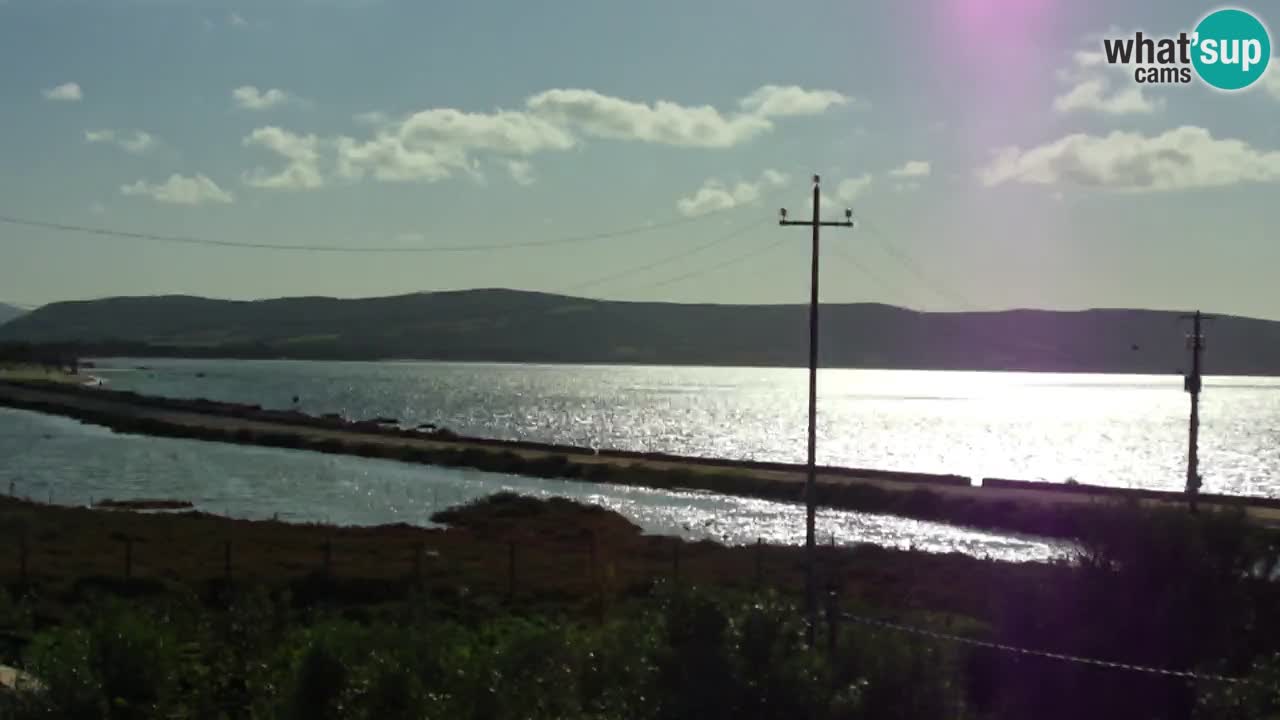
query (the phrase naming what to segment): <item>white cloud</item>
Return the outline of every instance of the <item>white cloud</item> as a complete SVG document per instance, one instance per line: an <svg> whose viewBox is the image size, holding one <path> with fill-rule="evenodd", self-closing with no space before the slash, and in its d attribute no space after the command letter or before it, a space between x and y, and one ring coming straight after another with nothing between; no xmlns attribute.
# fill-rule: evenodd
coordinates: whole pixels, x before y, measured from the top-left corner
<svg viewBox="0 0 1280 720"><path fill-rule="evenodd" d="M753 201L758 198L758 193L751 183L739 183L735 188L728 188L716 180L708 180L693 195L677 199L677 207L680 213L687 216L695 216L731 208L740 204Z"/></svg>
<svg viewBox="0 0 1280 720"><path fill-rule="evenodd" d="M785 185L789 180L787 174L770 169L764 171L756 182L741 181L730 186L717 179L708 179L694 194L677 199L677 209L684 216L695 216L727 209L756 202L764 189Z"/></svg>
<svg viewBox="0 0 1280 720"><path fill-rule="evenodd" d="M1143 114L1153 113L1164 107L1164 100L1148 98L1141 86L1137 85L1112 92L1108 81L1101 77L1081 81L1064 94L1055 97L1053 104L1055 110L1062 113L1078 111L1093 111L1110 115Z"/></svg>
<svg viewBox="0 0 1280 720"><path fill-rule="evenodd" d="M507 163L507 168L513 180L520 185L531 185L535 180L531 164L526 161L520 160L512 160Z"/></svg>
<svg viewBox="0 0 1280 720"><path fill-rule="evenodd" d="M794 220L812 220L813 197L811 192L799 199L794 204L785 206L788 211L788 218ZM824 193L820 193L820 218L824 219L832 217L837 209L843 209L844 204Z"/></svg>
<svg viewBox="0 0 1280 720"><path fill-rule="evenodd" d="M890 171L889 174L894 177L928 177L931 173L931 164L927 161L912 160L907 162L903 165Z"/></svg>
<svg viewBox="0 0 1280 720"><path fill-rule="evenodd" d="M194 177L187 177L174 173L163 183L153 184L140 180L130 185L121 185L120 193L127 196L145 196L162 203L189 205L199 205L207 203L227 204L233 202L233 196L204 175L198 174Z"/></svg>
<svg viewBox="0 0 1280 720"><path fill-rule="evenodd" d="M119 142L120 146L128 152L136 154L140 154L145 152L152 148L156 143L154 136L143 131L135 131L131 137L121 139Z"/></svg>
<svg viewBox="0 0 1280 720"><path fill-rule="evenodd" d="M763 117L773 117L821 114L833 106L845 105L850 102L850 98L838 92L826 90L809 90L796 86L765 85L761 87L740 101L740 107L747 112Z"/></svg>
<svg viewBox="0 0 1280 720"><path fill-rule="evenodd" d="M155 147L157 143L156 138L149 133L139 130L134 130L131 134L121 135L110 129L85 131L85 139L87 143L107 143L114 144L132 154L143 154Z"/></svg>
<svg viewBox="0 0 1280 720"><path fill-rule="evenodd" d="M1106 57L1104 52L1100 50L1078 50L1073 55L1073 63L1078 68L1086 68L1099 67L1104 65L1106 61Z"/></svg>
<svg viewBox="0 0 1280 720"><path fill-rule="evenodd" d="M1261 151L1240 140L1213 138L1207 129L1193 126L1183 126L1151 137L1129 132L1114 132L1104 136L1073 134L1047 144L1027 149L1010 147L999 150L991 164L978 170L978 178L987 186L1016 183L1049 185L1063 183L1127 191L1166 191L1223 186L1246 182L1272 182L1280 180L1280 151Z"/></svg>
<svg viewBox="0 0 1280 720"><path fill-rule="evenodd" d="M294 190L319 188L325 183L319 168L320 158L320 140L314 135L298 135L273 126L256 128L244 141L242 145L264 147L289 161L278 173L272 174L260 166L243 177L245 184L260 188Z"/></svg>
<svg viewBox="0 0 1280 720"><path fill-rule="evenodd" d="M368 141L358 141L349 137L340 137L336 140L337 154L337 172L340 177L350 180L358 180L368 176L388 182L425 181L432 182L449 178L455 170L465 168L466 154L457 151L445 153L443 147L434 151L410 149L396 135L384 133Z"/></svg>
<svg viewBox="0 0 1280 720"><path fill-rule="evenodd" d="M564 150L573 146L576 142L569 132L541 118L523 112L503 111L492 113L470 113L448 108L425 110L411 115L395 130L404 143L412 147L445 146L462 150L486 150L503 154L527 155L546 150Z"/></svg>
<svg viewBox="0 0 1280 720"><path fill-rule="evenodd" d="M239 14L235 12L231 12L228 17L227 21L229 25L234 26L242 27L248 24L246 20Z"/></svg>
<svg viewBox="0 0 1280 720"><path fill-rule="evenodd" d="M837 184L836 195L844 204L851 204L867 190L871 186L873 178L871 174L867 173L855 178L846 179Z"/></svg>
<svg viewBox="0 0 1280 720"><path fill-rule="evenodd" d="M761 174L761 183L768 186L780 186L790 182L790 176L786 173L772 169L766 169Z"/></svg>
<svg viewBox="0 0 1280 720"><path fill-rule="evenodd" d="M1280 55L1271 59L1265 72L1260 82L1261 87L1276 100L1280 100Z"/></svg>
<svg viewBox="0 0 1280 720"><path fill-rule="evenodd" d="M236 88L232 91L232 98L238 108L257 111L266 110L284 104L292 98L287 92L274 88L263 91L254 86L247 85Z"/></svg>
<svg viewBox="0 0 1280 720"><path fill-rule="evenodd" d="M725 148L739 144L771 129L773 125L768 119L754 115L725 116L712 106L686 106L668 101L658 101L652 105L604 95L593 90L571 89L552 89L531 97L526 104L534 114L561 126L570 127L600 138L637 141L686 147Z"/></svg>
<svg viewBox="0 0 1280 720"><path fill-rule="evenodd" d="M1059 80L1071 87L1053 99L1053 109L1060 113L1083 112L1095 112L1108 115L1149 114L1162 110L1165 106L1165 99L1148 97L1145 87L1135 82L1128 66L1109 66L1101 49L1076 50L1069 66L1058 72ZM1117 90L1116 83L1122 83Z"/></svg>
<svg viewBox="0 0 1280 720"><path fill-rule="evenodd" d="M77 83L70 82L55 87L43 90L42 94L45 99L52 101L78 102L84 97L81 88Z"/></svg>
<svg viewBox="0 0 1280 720"><path fill-rule="evenodd" d="M342 136L333 141L337 151L337 173L343 178L357 180L367 176L387 182L421 181L432 182L447 179L459 171L480 180L475 159L469 154L476 152L525 157L542 151L570 149L577 141L567 130L546 120L524 112L467 113L448 107L417 112L397 122L385 122L372 139L363 140ZM507 166L516 182L532 181L532 174L518 168L522 165Z"/></svg>
<svg viewBox="0 0 1280 720"><path fill-rule="evenodd" d="M431 108L394 119L379 111L354 115L355 122L372 126L370 137L341 136L320 140L313 147L314 153L333 151L335 175L348 180L373 179L390 182L443 180L461 172L481 181L479 155L497 156L518 183L532 180L528 165L519 162L537 153L568 150L578 145L580 135L687 147L722 148L736 145L775 127L769 116L813 114L846 100L837 93L767 85L742 102L754 109L751 113L727 115L710 106L686 106L664 100L649 104L604 95L591 90L553 89L528 97L524 109L469 112L451 108ZM307 160L308 182L280 182L295 187L319 187L318 159ZM236 91L251 106L267 95L247 86Z"/></svg>
<svg viewBox="0 0 1280 720"><path fill-rule="evenodd" d="M893 190L900 193L916 191L922 186L917 182L898 182L893 184Z"/></svg>
<svg viewBox="0 0 1280 720"><path fill-rule="evenodd" d="M355 114L352 119L358 124L374 126L378 126L386 124L389 120L388 114L379 111L371 111Z"/></svg>

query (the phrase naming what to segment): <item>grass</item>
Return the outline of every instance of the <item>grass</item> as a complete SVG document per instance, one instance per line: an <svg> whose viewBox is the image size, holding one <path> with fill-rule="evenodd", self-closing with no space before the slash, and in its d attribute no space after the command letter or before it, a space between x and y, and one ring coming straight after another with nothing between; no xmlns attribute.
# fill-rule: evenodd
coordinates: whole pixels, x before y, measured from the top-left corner
<svg viewBox="0 0 1280 720"><path fill-rule="evenodd" d="M401 524L365 528L236 520L195 512L148 514L50 506L0 497L0 541L12 551L0 555L0 582L37 588L55 608L63 597L73 604L83 589L102 584L135 586L139 593L162 593L171 586L196 587L200 593L214 592L227 582L227 546L230 542L230 581L304 587L323 577L337 595L399 599L410 593L488 595L521 604L571 606L589 614L600 604L645 591L658 582L682 580L726 588L776 587L787 593L802 586L802 554L798 548L775 546L732 547L646 535L619 514L562 500L543 501L502 494L481 504L442 512L439 518L452 524L447 529L424 529ZM1008 566L967 557L908 553L870 547L822 549L824 571L850 595L893 604L921 601L957 612L974 612L990 599L988 589L1007 573L1053 576L1057 569L1046 566ZM510 570L512 545L515 549L515 588L512 594ZM128 555L130 580L124 583Z"/></svg>
<svg viewBox="0 0 1280 720"><path fill-rule="evenodd" d="M902 648L853 628L840 631L836 651L824 654L806 652L795 606L771 594L747 595L671 588L610 618L590 622L497 610L479 624L418 598L363 614L297 611L286 596L255 591L238 595L217 611L180 599L148 604L103 600L65 626L40 633L23 654L22 663L48 684L49 692L0 697L4 717L115 718L172 717L369 718L585 719L590 718L747 718L972 717L962 687L952 682L955 656Z"/></svg>
<svg viewBox="0 0 1280 720"><path fill-rule="evenodd" d="M1252 684L1228 686L1004 654L846 624L819 628L820 653L805 650L799 600L803 552L793 547L727 547L644 536L627 519L598 507L500 494L439 513L448 529L430 530L398 525L364 529L238 521L193 513L157 515L47 507L11 499L0 500L0 527L15 552L0 570L0 660L28 669L50 687L50 693L0 699L3 717L317 717L620 718L1201 718L1272 717L1280 708L1280 588L1272 577L1280 562L1280 541L1230 513L1187 514L1114 505L1101 509L1080 539L1082 551L1075 564L1012 564L873 548L822 549L822 579L848 611L1019 646L1131 663L1248 677ZM224 567L227 540L232 543L230 579ZM131 577L125 577L125 546L132 550Z"/></svg>

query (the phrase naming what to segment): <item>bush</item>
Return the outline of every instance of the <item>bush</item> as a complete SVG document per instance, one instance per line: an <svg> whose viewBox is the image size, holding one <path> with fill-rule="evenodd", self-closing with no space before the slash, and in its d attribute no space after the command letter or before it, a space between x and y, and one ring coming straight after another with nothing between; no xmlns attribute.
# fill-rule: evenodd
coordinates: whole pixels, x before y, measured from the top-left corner
<svg viewBox="0 0 1280 720"><path fill-rule="evenodd" d="M1201 694L1195 715L1196 720L1227 720L1237 718L1271 718L1280 717L1280 653L1256 663L1247 678L1249 684L1229 684L1207 683Z"/></svg>
<svg viewBox="0 0 1280 720"><path fill-rule="evenodd" d="M1010 644L1140 665L1227 675L1244 675L1258 658L1280 651L1280 587L1265 574L1277 561L1275 536L1249 523L1239 511L1190 513L1180 510L1153 510L1133 506L1099 507L1079 531L1080 551L1066 582L1050 587L1030 585L1009 587L996 614L997 640ZM1055 718L1090 717L1189 717L1200 693L1182 679L1080 666L1053 661L992 656L987 670L1003 698L1002 716Z"/></svg>
<svg viewBox="0 0 1280 720"><path fill-rule="evenodd" d="M28 650L26 668L46 686L47 692L41 694L40 703L47 712L62 718L150 718L174 708L179 700L178 683L181 660L177 641L169 625L161 618L145 616L112 602L85 626L60 629L39 635Z"/></svg>

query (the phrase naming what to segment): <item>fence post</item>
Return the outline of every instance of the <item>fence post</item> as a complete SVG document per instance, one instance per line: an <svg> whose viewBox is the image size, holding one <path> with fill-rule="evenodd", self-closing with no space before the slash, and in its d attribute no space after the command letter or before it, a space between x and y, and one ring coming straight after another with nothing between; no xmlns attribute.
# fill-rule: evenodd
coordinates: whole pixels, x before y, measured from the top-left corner
<svg viewBox="0 0 1280 720"><path fill-rule="evenodd" d="M422 583L422 562L424 551L424 543L420 540L415 543L413 561L413 566L414 580L415 584L420 586Z"/></svg>
<svg viewBox="0 0 1280 720"><path fill-rule="evenodd" d="M21 533L19 540L19 574L22 585L25 585L27 580L27 571L28 549L27 535L25 529Z"/></svg>
<svg viewBox="0 0 1280 720"><path fill-rule="evenodd" d="M604 604L603 575L600 564L598 536L593 529L589 534L589 551L590 575L592 586L592 591L595 597L597 608L597 620L603 624L605 611Z"/></svg>
<svg viewBox="0 0 1280 720"><path fill-rule="evenodd" d="M680 553L682 542L678 537L673 544L672 569L673 581L678 584L680 580Z"/></svg>
<svg viewBox="0 0 1280 720"><path fill-rule="evenodd" d="M325 540L323 547L323 573L326 578L330 578L332 575L332 539L327 537Z"/></svg>
<svg viewBox="0 0 1280 720"><path fill-rule="evenodd" d="M589 569L593 590L598 591L600 583L600 577L598 559L598 539L596 534L593 530L589 532L588 540L589 546Z"/></svg>
<svg viewBox="0 0 1280 720"><path fill-rule="evenodd" d="M125 543L125 576L127 579L132 577L132 555L133 539L130 537L126 537L124 541Z"/></svg>
<svg viewBox="0 0 1280 720"><path fill-rule="evenodd" d="M230 582L232 577L232 544L230 539L224 540L224 576L226 581Z"/></svg>
<svg viewBox="0 0 1280 720"><path fill-rule="evenodd" d="M516 545L514 541L508 541L508 599L514 599L516 588Z"/></svg>
<svg viewBox="0 0 1280 720"><path fill-rule="evenodd" d="M837 595L834 583L828 586L826 609L828 624L828 651L830 655L834 657L837 647L839 631L839 608Z"/></svg>
<svg viewBox="0 0 1280 720"><path fill-rule="evenodd" d="M758 537L755 549L755 582L757 590L763 587L763 539Z"/></svg>

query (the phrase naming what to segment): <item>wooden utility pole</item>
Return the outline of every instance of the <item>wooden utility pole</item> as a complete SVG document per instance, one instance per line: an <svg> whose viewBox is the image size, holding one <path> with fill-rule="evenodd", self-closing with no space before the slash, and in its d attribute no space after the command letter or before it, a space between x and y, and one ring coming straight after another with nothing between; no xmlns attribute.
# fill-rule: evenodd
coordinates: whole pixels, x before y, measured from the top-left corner
<svg viewBox="0 0 1280 720"><path fill-rule="evenodd" d="M808 226L812 228L811 285L809 320L809 371L807 473L805 489L806 509L806 607L808 619L807 638L810 648L814 645L818 617L816 575L815 518L816 484L816 426L819 307L819 231L821 226L853 227L852 211L846 208L844 221L820 221L820 177L814 174L813 180L812 221L789 221L785 207L780 210L780 226Z"/></svg>
<svg viewBox="0 0 1280 720"><path fill-rule="evenodd" d="M1198 471L1199 396L1202 388L1202 357L1205 344L1201 328L1202 321L1215 319L1211 316L1203 315L1199 310L1193 314L1181 316L1194 321L1191 334L1187 336L1187 346L1191 353L1191 371L1184 379L1184 390L1189 393L1191 398L1189 424L1189 438L1186 489L1190 510L1194 512L1198 511L1197 498L1202 479Z"/></svg>

